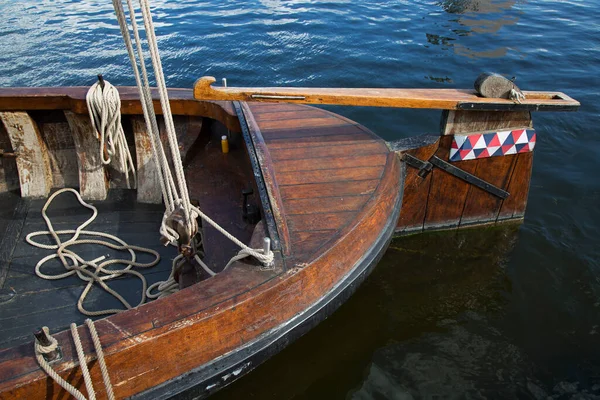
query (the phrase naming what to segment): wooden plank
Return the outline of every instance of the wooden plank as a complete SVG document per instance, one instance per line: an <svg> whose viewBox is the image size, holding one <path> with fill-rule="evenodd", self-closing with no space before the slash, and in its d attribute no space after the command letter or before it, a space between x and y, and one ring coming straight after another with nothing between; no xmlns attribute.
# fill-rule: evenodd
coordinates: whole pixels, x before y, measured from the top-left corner
<svg viewBox="0 0 600 400"><path fill-rule="evenodd" d="M284 140L271 139L266 141L272 150L281 149L307 147L336 146L343 145L350 143L362 143L360 142L368 143L374 140L370 135L358 133L351 133L353 134L314 136L302 137L283 139Z"/></svg>
<svg viewBox="0 0 600 400"><path fill-rule="evenodd" d="M279 130L298 129L300 128L305 129L309 128L312 129L320 127L333 127L347 125L345 121L326 115L320 117L303 119L302 118L291 119L279 121L265 121L261 123L261 130L266 132L272 130Z"/></svg>
<svg viewBox="0 0 600 400"><path fill-rule="evenodd" d="M276 223L281 243L282 251L283 255L288 255L292 253L289 229L287 221L284 217L286 213L285 207L278 184L276 177L275 168L271 155L262 135L262 129L254 118L250 107L245 103L240 103L244 115L248 126L248 128L260 166L264 181L271 205L271 210Z"/></svg>
<svg viewBox="0 0 600 400"><path fill-rule="evenodd" d="M370 196L368 195L358 195L354 196L338 196L319 198L293 199L289 199L285 202L286 206L287 215L300 214L325 213L344 211L355 211L359 209L363 206Z"/></svg>
<svg viewBox="0 0 600 400"><path fill-rule="evenodd" d="M498 216L498 221L513 218L523 218L527 203L529 189L533 162L533 152L518 154L514 169L510 178L510 182L508 185L507 190L511 195L503 201Z"/></svg>
<svg viewBox="0 0 600 400"><path fill-rule="evenodd" d="M471 185L460 222L460 226L491 222L495 222L503 200L475 186ZM485 158L477 160L477 165L474 174L481 179L493 185L502 189L507 190L510 179L517 159L517 155L508 155L504 156Z"/></svg>
<svg viewBox="0 0 600 400"><path fill-rule="evenodd" d="M216 81L214 77L207 76L199 79L194 85L194 98L201 100L213 100L269 102L282 102L312 104L331 104L357 106L392 107L405 108L424 108L449 110L465 108L472 109L510 109L541 110L554 108L561 110L575 110L580 106L578 102L562 93L554 92L540 92L524 91L526 99L519 103L506 99L487 98L481 97L472 89L463 90L459 89L400 89L378 88L304 88L282 87L247 88L243 87L214 87L210 86Z"/></svg>
<svg viewBox="0 0 600 400"><path fill-rule="evenodd" d="M65 116L71 129L77 153L79 176L79 191L83 199L88 200L105 200L108 190L108 181L101 158L101 153L100 144L96 132L91 123L88 115L84 115L76 114L70 111L65 111Z"/></svg>
<svg viewBox="0 0 600 400"><path fill-rule="evenodd" d="M43 141L36 123L26 112L0 112L0 119L10 139L12 147L17 156L16 160L22 197L38 198L47 196L52 186L52 176L47 147Z"/></svg>
<svg viewBox="0 0 600 400"><path fill-rule="evenodd" d="M298 254L313 254L321 247L326 245L329 241L337 236L338 230L334 229L329 230L313 231L295 231L292 236L292 247L296 250Z"/></svg>
<svg viewBox="0 0 600 400"><path fill-rule="evenodd" d="M384 171L383 166L367 166L365 167L354 167L335 169L305 171L300 174L295 172L277 172L278 180L280 184L280 188L284 186L303 184L320 183L343 181L379 179Z"/></svg>
<svg viewBox="0 0 600 400"><path fill-rule="evenodd" d="M531 113L528 111L496 111L492 112L488 111L445 111L442 117L442 135L446 135L478 133L485 131L509 129L513 127L532 127Z"/></svg>
<svg viewBox="0 0 600 400"><path fill-rule="evenodd" d="M387 151L382 141L374 141L364 142L359 141L358 143L348 142L344 145L336 146L307 147L280 149L276 151L271 151L272 158L274 162L286 160L315 159L320 158L326 158L344 156L349 156L360 157L365 155L380 154Z"/></svg>
<svg viewBox="0 0 600 400"><path fill-rule="evenodd" d="M62 122L48 122L42 121L38 123L40 131L49 151L48 151L53 178L53 187L59 188L66 187L79 187L79 179L77 159L74 142L70 127L66 121Z"/></svg>
<svg viewBox="0 0 600 400"><path fill-rule="evenodd" d="M19 178L16 159L15 157L0 157L0 193L15 190L19 188ZM0 124L0 150L10 153L13 153L13 149L7 132L3 124Z"/></svg>
<svg viewBox="0 0 600 400"><path fill-rule="evenodd" d="M143 117L133 116L131 119L131 124L134 136L136 153L137 191L137 201L143 203L160 204L162 201L162 194L157 167L153 155L151 137L148 131Z"/></svg>
<svg viewBox="0 0 600 400"><path fill-rule="evenodd" d="M297 139L310 137L311 139L317 137L321 138L332 135L360 134L363 133L357 126L340 122L340 124L335 126L323 127L316 128L312 127L292 129L279 129L277 128L262 132L264 139L269 143L273 143L274 140L286 140L286 142L292 139Z"/></svg>
<svg viewBox="0 0 600 400"><path fill-rule="evenodd" d="M324 213L298 214L296 215L286 215L286 218L291 231L310 231L314 230L318 231L325 230L337 230L343 227L356 213L352 211L348 211L346 212Z"/></svg>
<svg viewBox="0 0 600 400"><path fill-rule="evenodd" d="M431 174L432 176L431 187L428 198L424 224L424 229L440 229L454 227L458 227L463 212L466 199L469 189L471 185L460 179L438 168L434 168ZM448 160L450 146L452 140L452 136L445 136L440 139L440 145L435 155L444 160ZM453 165L470 173L473 173L477 165L477 160L471 160L453 163Z"/></svg>
<svg viewBox="0 0 600 400"><path fill-rule="evenodd" d="M261 123L269 121L283 121L291 119L305 119L323 117L323 111L319 109L313 108L306 108L294 109L290 110L289 104L287 107L278 112L272 112L256 114L255 118L257 122Z"/></svg>
<svg viewBox="0 0 600 400"><path fill-rule="evenodd" d="M286 172L300 172L322 170L328 170L351 167L363 167L382 166L385 164L386 154L376 154L359 157L350 157L352 156L340 157L322 158L317 163L314 159L294 160L287 160L279 161L276 165L276 169L277 173Z"/></svg>
<svg viewBox="0 0 600 400"><path fill-rule="evenodd" d="M380 179L373 179L371 180L329 182L325 183L305 184L290 186L284 186L280 187L281 198L285 200L296 199L314 199L322 197L365 195L373 193L377 187Z"/></svg>
<svg viewBox="0 0 600 400"><path fill-rule="evenodd" d="M413 167L407 166L406 176L404 182L403 201L396 229L396 232L400 233L420 231L423 229L433 174L429 173L424 177L419 176L419 171ZM400 153L398 157L402 157L405 152L423 161L429 160L439 148L439 140L434 143Z"/></svg>
<svg viewBox="0 0 600 400"><path fill-rule="evenodd" d="M47 110L69 110L79 114L87 114L86 95L89 87L38 87L36 88L0 88L0 111ZM231 131L240 132L239 123L231 102L198 101L194 99L191 89L168 89L172 115L184 115L208 117L220 121ZM142 110L137 87L118 86L118 90L121 98L121 114L142 115ZM151 89L151 93L154 100L154 108L157 115L162 113L157 89Z"/></svg>

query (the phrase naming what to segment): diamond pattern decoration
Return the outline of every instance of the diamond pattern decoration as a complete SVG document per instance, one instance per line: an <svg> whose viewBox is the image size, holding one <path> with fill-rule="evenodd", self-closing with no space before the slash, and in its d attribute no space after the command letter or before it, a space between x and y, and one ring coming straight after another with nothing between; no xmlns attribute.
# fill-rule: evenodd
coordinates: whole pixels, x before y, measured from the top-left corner
<svg viewBox="0 0 600 400"><path fill-rule="evenodd" d="M518 129L511 130L469 135L455 135L451 147L449 160L454 162L468 160L528 152L533 151L536 141L536 134L534 129Z"/></svg>

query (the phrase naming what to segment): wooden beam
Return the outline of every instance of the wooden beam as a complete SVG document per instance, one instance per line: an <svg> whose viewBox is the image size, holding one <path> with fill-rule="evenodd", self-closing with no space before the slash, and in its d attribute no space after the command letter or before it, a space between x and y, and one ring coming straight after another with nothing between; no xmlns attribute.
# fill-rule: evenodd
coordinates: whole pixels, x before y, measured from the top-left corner
<svg viewBox="0 0 600 400"><path fill-rule="evenodd" d="M106 198L108 189L108 181L100 155L100 143L97 137L95 130L92 126L88 115L84 115L76 114L70 111L65 111L65 115L72 132L76 150L79 169L79 179L80 193L83 199L88 200L103 200Z"/></svg>
<svg viewBox="0 0 600 400"><path fill-rule="evenodd" d="M0 112L0 118L9 137L13 149L17 156L16 160L22 197L38 198L47 197L52 185L52 176L47 147L42 138L36 123L26 112Z"/></svg>
<svg viewBox="0 0 600 400"><path fill-rule="evenodd" d="M136 116L131 118L131 123L135 140L137 179L137 202L159 204L162 202L162 195L157 168L153 155L151 137L146 128L144 118Z"/></svg>
<svg viewBox="0 0 600 400"><path fill-rule="evenodd" d="M304 88L282 87L259 87L255 88L237 87L214 87L210 86L217 80L213 77L202 77L194 84L194 98L198 100L217 100L254 102L281 102L315 104L331 104L355 106L362 106L439 109L452 110L458 109L469 110L502 110L559 111L576 110L581 104L563 93L557 92L542 92L524 91L526 98L521 104L508 99L485 98L478 96L474 90L452 89L401 89L379 88Z"/></svg>

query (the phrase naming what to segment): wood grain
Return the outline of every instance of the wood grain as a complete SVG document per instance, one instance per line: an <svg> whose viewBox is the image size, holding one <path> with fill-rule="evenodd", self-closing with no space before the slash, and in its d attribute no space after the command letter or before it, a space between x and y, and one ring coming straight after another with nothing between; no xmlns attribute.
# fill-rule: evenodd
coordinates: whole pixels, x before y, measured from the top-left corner
<svg viewBox="0 0 600 400"><path fill-rule="evenodd" d="M405 179L403 201L396 229L397 233L417 232L423 230L428 201L428 198L433 174L431 172L424 177L419 176L419 171L415 168L407 166L406 178ZM436 152L439 146L439 140L431 144L411 150L410 149L397 155L401 158L405 153L413 156L423 161L429 160Z"/></svg>
<svg viewBox="0 0 600 400"><path fill-rule="evenodd" d="M52 175L50 161L48 154L48 150L42 138L36 123L26 112L0 112L0 119L10 139L12 148L17 155L16 161L19 177L21 193L21 197L39 198L47 196L52 186Z"/></svg>
<svg viewBox="0 0 600 400"><path fill-rule="evenodd" d="M76 150L79 169L79 190L83 199L88 200L104 200L107 195L109 183L106 174L104 166L101 159L101 153L100 142L97 137L96 131L92 125L88 115L82 115L76 114L70 111L65 111L65 115L72 132Z"/></svg>
<svg viewBox="0 0 600 400"><path fill-rule="evenodd" d="M511 100L479 97L474 89L409 89L363 88L358 89L346 88L307 88L275 87L256 88L216 87L210 86L216 81L214 77L206 77L198 79L194 86L194 98L201 100L212 100L270 102L282 102L312 104L331 104L357 106L442 109L447 110L460 109L464 104L474 108L480 105L485 105L486 109L506 107L526 109L528 107L538 109L544 109L544 107L571 108L575 110L579 107L579 103L563 93L555 92L542 92L524 91L526 98L520 105Z"/></svg>
<svg viewBox="0 0 600 400"><path fill-rule="evenodd" d="M85 97L89 87L38 87L36 88L0 88L0 111L49 110L69 110L79 114L88 114ZM169 89L168 94L173 115L186 116L203 116L220 121L230 130L236 132L240 131L239 123L231 102L196 101L193 97L192 89ZM121 114L143 115L137 87L119 86L118 90L121 98ZM162 113L157 89L152 89L151 93L154 101L154 108L157 115Z"/></svg>
<svg viewBox="0 0 600 400"><path fill-rule="evenodd" d="M514 168L507 189L511 195L503 201L497 218L499 220L523 218L527 204L533 163L533 152L518 154Z"/></svg>
<svg viewBox="0 0 600 400"><path fill-rule="evenodd" d="M132 130L134 135L136 158L137 186L137 201L143 203L160 204L162 201L162 193L157 166L154 160L151 137L148 131L143 117L135 116L131 116L131 122Z"/></svg>

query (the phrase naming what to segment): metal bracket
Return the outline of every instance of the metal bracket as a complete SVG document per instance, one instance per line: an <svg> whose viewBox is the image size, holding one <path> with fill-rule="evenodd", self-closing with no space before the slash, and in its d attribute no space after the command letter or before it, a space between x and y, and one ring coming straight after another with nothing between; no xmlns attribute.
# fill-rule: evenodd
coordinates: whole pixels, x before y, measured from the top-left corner
<svg viewBox="0 0 600 400"><path fill-rule="evenodd" d="M418 176L424 179L431 171L433 167L432 163L427 161L423 161L409 154L404 154L403 159L407 164L415 168L419 169Z"/></svg>
<svg viewBox="0 0 600 400"><path fill-rule="evenodd" d="M493 195L502 199L506 199L510 194L506 191L491 184L445 161L434 155L427 161L421 160L409 154L404 154L402 159L409 165L419 170L418 174L421 178L425 178L432 169L433 166L437 167L452 175Z"/></svg>
<svg viewBox="0 0 600 400"><path fill-rule="evenodd" d="M486 191L491 194L502 199L506 199L510 194L506 191L495 186L447 162L446 162L434 155L430 160L433 165L447 172L456 177L481 189Z"/></svg>

